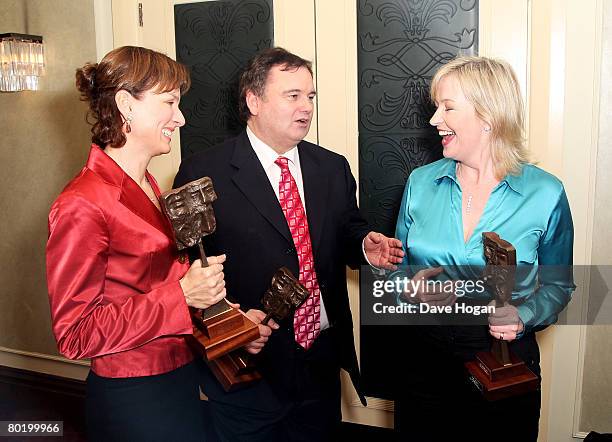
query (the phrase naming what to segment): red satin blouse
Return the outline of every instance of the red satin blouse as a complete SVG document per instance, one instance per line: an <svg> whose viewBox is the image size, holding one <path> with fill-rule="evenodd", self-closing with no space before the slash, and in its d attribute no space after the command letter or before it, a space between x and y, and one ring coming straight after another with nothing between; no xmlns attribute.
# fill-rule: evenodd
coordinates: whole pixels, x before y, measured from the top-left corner
<svg viewBox="0 0 612 442"><path fill-rule="evenodd" d="M47 277L53 328L60 352L69 359L91 358L93 371L100 376L117 378L153 375L168 372L193 360L194 356L185 339L192 331L190 316L179 281L188 269L188 264L179 263L170 224L136 183L98 146L93 145L86 166L67 186L52 205L49 216L49 237L46 251ZM157 195L160 189L147 171L147 175Z"/></svg>

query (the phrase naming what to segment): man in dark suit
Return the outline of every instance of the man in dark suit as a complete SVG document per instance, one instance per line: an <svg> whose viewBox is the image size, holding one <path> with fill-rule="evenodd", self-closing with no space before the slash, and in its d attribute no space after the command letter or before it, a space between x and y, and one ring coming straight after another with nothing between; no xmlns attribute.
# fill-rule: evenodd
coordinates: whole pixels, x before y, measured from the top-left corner
<svg viewBox="0 0 612 442"><path fill-rule="evenodd" d="M262 52L252 60L241 78L241 114L247 122L247 129L235 138L183 161L175 181L175 187L206 175L211 177L218 197L214 207L217 223L217 231L204 239L209 254L226 254L225 279L229 296L237 300L250 318L259 323L263 318L261 298L270 285L273 274L282 266L288 267L309 290L310 296L304 305L285 323L260 326L261 338L246 347L254 355L264 380L242 390L226 393L209 371L204 374L203 389L209 398L215 429L220 439L231 441L331 440L340 422L340 368L347 370L363 403L365 399L359 388L359 373L354 345L352 321L346 285L346 264L354 268L368 261L375 266L392 267L403 255L400 241L369 230L356 205L356 185L345 157L303 140L309 130L314 107L314 90L311 63L279 47Z"/></svg>

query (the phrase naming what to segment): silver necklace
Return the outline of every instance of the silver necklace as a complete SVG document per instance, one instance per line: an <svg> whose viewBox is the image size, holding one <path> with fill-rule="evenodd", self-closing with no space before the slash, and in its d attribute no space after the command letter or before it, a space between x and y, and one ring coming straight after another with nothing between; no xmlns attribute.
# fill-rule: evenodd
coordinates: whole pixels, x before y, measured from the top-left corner
<svg viewBox="0 0 612 442"><path fill-rule="evenodd" d="M146 178L146 183L147 181L148 186L153 194L155 195L155 192L148 178ZM150 196L145 192L145 193L152 202L154 203L159 200L156 199L158 198L154 198Z"/></svg>
<svg viewBox="0 0 612 442"><path fill-rule="evenodd" d="M472 210L472 207L473 193L471 193L467 195L466 208L465 207L466 214L470 214ZM458 178L459 176L459 172L461 171L461 167L460 169L459 164L457 164L457 170L456 172Z"/></svg>

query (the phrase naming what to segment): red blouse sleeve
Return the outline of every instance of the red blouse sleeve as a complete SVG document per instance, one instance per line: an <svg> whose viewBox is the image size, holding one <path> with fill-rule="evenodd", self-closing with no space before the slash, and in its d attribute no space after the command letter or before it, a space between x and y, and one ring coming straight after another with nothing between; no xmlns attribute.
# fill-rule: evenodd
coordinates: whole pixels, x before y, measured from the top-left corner
<svg viewBox="0 0 612 442"><path fill-rule="evenodd" d="M105 282L110 240L107 224L101 209L85 198L73 194L60 196L51 209L49 217L49 236L46 252L47 279L53 327L60 353L71 359L90 358L132 349L165 335L192 334L192 328L188 308L178 280L169 281L144 294L137 293L114 303L112 297L105 297Z"/></svg>

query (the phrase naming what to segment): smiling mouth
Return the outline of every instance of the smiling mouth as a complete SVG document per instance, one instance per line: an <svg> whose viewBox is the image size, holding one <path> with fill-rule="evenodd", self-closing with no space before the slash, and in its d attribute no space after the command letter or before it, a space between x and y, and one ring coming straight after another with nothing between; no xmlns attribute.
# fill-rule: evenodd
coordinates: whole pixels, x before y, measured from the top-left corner
<svg viewBox="0 0 612 442"><path fill-rule="evenodd" d="M440 130L439 133L440 136L445 137L443 136L455 135L455 133L454 131L446 130Z"/></svg>
<svg viewBox="0 0 612 442"><path fill-rule="evenodd" d="M162 134L167 137L171 137L172 133L172 131L168 129L162 129Z"/></svg>

